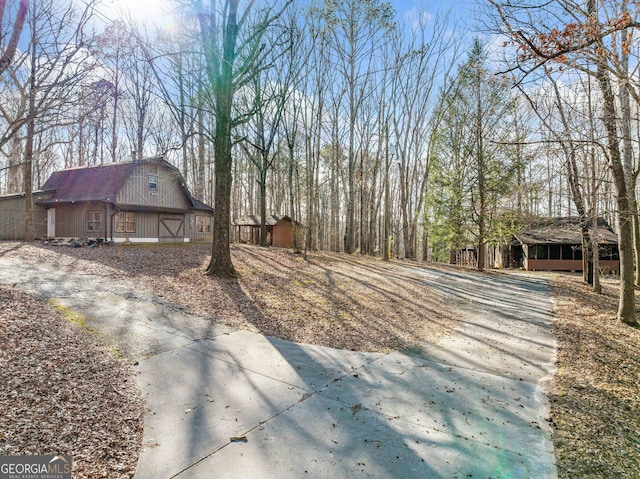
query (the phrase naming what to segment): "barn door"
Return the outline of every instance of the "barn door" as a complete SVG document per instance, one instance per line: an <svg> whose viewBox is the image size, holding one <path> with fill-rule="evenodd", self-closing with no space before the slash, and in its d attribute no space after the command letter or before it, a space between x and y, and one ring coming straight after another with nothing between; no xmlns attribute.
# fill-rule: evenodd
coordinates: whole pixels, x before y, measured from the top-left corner
<svg viewBox="0 0 640 479"><path fill-rule="evenodd" d="M159 240L162 242L183 242L185 230L184 225L184 216L172 215L174 216L161 216L159 220Z"/></svg>

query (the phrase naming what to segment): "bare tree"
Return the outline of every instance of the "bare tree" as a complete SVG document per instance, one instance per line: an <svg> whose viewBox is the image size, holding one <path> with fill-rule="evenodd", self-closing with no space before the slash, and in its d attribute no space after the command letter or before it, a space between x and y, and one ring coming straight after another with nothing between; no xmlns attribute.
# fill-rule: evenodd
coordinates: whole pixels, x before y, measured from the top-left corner
<svg viewBox="0 0 640 479"><path fill-rule="evenodd" d="M76 122L69 110L74 92L94 65L85 46L91 43L85 31L94 9L92 3L86 3L82 9L70 2L61 3L50 0L30 4L26 23L30 36L28 47L5 71L9 80L4 85L3 95L10 100L4 103L0 109L4 122L0 140L0 147L24 129L23 186L26 197L26 237L31 241L35 236L32 211L33 170L38 171L38 156L34 144L36 135L47 129Z"/></svg>
<svg viewBox="0 0 640 479"><path fill-rule="evenodd" d="M357 159L356 140L358 115L369 89L369 84L377 69L376 61L377 55L384 43L386 33L395 28L394 11L389 3L376 0L349 0L345 1L325 0L321 14L325 16L331 39L329 57L331 62L340 73L346 95L347 104L345 110L348 132L347 167L347 195L344 246L345 253L354 253L356 232L355 223L356 197L356 165Z"/></svg>
<svg viewBox="0 0 640 479"><path fill-rule="evenodd" d="M640 7L635 1L633 12L627 2L603 2L597 6L595 0L587 0L583 3L564 0L533 6L524 1L506 2L491 0L497 16L497 27L519 50L509 71L521 73L520 81L542 67L548 71L554 68L573 68L593 76L598 84L602 95L602 121L605 128L609 166L615 187L620 258L620 295L618 318L626 324L637 325L634 289L634 264L633 217L637 212L633 210L633 203L630 189L635 189L621 151L619 129L619 117L612 77L632 85L627 70L620 65L619 58L614 52L630 50L633 40L633 33L640 25L637 19ZM620 45L617 41L619 32L625 32L624 39ZM629 93L637 96L637 90L627 89ZM547 22L551 17L555 19L553 25Z"/></svg>
<svg viewBox="0 0 640 479"><path fill-rule="evenodd" d="M211 88L214 102L215 124L215 131L213 136L215 184L212 257L207 269L207 275L224 276L234 276L235 272L230 255L230 206L232 179L232 138L233 128L245 122L249 117L233 111L234 99L238 91L245 86L250 84L260 69L266 66L263 60L267 51L263 39L268 29L272 26L292 0L287 1L278 8L271 6L254 12L255 0L248 1L243 12L238 12L239 0L210 1L207 5L201 0L192 2L197 14L206 67L207 81Z"/></svg>
<svg viewBox="0 0 640 479"><path fill-rule="evenodd" d="M29 5L29 0L20 0L18 8L9 40L5 48L2 49L2 53L0 57L0 75L2 75L12 62L16 52L18 44L24 25ZM5 38L4 27L5 27L4 18L8 6L6 0L0 0L0 38Z"/></svg>
<svg viewBox="0 0 640 479"><path fill-rule="evenodd" d="M393 129L392 141L395 147L399 169L400 204L404 251L405 258L415 258L417 241L418 222L422 215L430 168L430 159L433 154L434 138L438 133L443 111L437 108L439 87L445 92L456 84L451 77L456 64L449 59L458 55L460 43L448 14L422 15L418 12L418 18L410 31L408 41L395 45L395 68L392 75L391 110Z"/></svg>

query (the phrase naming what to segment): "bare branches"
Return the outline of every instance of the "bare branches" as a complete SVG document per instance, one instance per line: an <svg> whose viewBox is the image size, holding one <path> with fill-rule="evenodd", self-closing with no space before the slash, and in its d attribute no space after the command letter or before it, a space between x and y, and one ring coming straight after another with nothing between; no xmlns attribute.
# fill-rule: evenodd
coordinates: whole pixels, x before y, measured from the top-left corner
<svg viewBox="0 0 640 479"><path fill-rule="evenodd" d="M29 0L20 0L16 17L10 39L6 49L0 58L0 74L1 76L11 63L15 55L19 39L21 35L26 18L29 5ZM0 0L0 37L2 34L2 23L6 6L6 0Z"/></svg>

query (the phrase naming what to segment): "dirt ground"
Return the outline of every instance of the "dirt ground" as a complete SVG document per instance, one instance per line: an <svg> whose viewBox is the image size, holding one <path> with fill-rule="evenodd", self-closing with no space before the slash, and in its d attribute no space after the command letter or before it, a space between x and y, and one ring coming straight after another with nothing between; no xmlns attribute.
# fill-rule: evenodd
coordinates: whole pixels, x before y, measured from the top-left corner
<svg viewBox="0 0 640 479"><path fill-rule="evenodd" d="M68 248L0 242L0 254L83 271L101 278L121 280L213 321L294 341L362 351L403 350L448 336L460 322L457 314L435 291L411 277L403 267L407 262L384 262L361 257L327 253L311 253L307 259L289 252L236 245L231 253L239 274L236 280L217 280L202 275L209 256L209 246ZM0 291L0 375L0 410L9 411L0 429L0 454L44 453L53 449L62 452L73 449L80 458L77 477L131 477L139 449L140 403L128 367L84 331L70 325L64 311L55 311L38 299L5 286ZM615 321L617 302L615 282L606 281L604 295L594 295L576 276L554 275L552 279L556 296L556 335L558 339L558 369L549 401L560 478L636 477L640 466L640 332ZM40 392L48 387L46 381L27 381L22 389L12 386L35 370L67 385L80 384L71 403L67 394L41 400ZM81 412L99 410L122 426L100 429ZM47 335L42 330L51 331L52 341L64 336L58 348L37 339ZM65 345L81 354L79 359L69 355ZM116 394L106 402L101 392L108 391ZM63 427L67 433L56 439L53 433ZM102 365L87 370L86 362ZM47 375L49 371L65 371L62 375ZM110 371L110 377L100 377L99 372ZM100 439L103 450L89 436ZM47 428L33 428L37 424L48 424ZM95 391L85 385L96 383Z"/></svg>

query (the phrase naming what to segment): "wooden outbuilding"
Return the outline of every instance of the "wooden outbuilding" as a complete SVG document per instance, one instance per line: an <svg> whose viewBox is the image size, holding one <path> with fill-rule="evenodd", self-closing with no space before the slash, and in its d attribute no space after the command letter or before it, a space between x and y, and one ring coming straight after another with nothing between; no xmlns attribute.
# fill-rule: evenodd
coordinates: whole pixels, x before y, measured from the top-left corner
<svg viewBox="0 0 640 479"><path fill-rule="evenodd" d="M60 238L93 238L116 242L169 243L212 240L212 226L213 209L191 195L178 169L160 157L123 163L112 163L96 166L75 168L54 172L43 186L42 190L34 193L34 221L37 237ZM24 195L14 195L0 198L0 239L24 239L26 234L24 226L25 206Z"/></svg>
<svg viewBox="0 0 640 479"><path fill-rule="evenodd" d="M541 270L546 271L583 271L582 238L580 220L575 217L541 219L531 223L523 231L516 235L510 246L511 266L524 268L529 271ZM591 235L597 234L599 245L599 268L604 271L618 272L620 268L618 245L618 237L606 221L602 218L598 218L596 230L590 222L589 227Z"/></svg>
<svg viewBox="0 0 640 479"><path fill-rule="evenodd" d="M265 218L267 233L267 243L272 246L283 248L293 248L294 246L302 244L302 233L304 226L287 215L270 215ZM234 220L233 224L236 230L236 237L237 241L242 243L259 244L261 217L257 215L250 215ZM296 240L294 243L294 234Z"/></svg>

